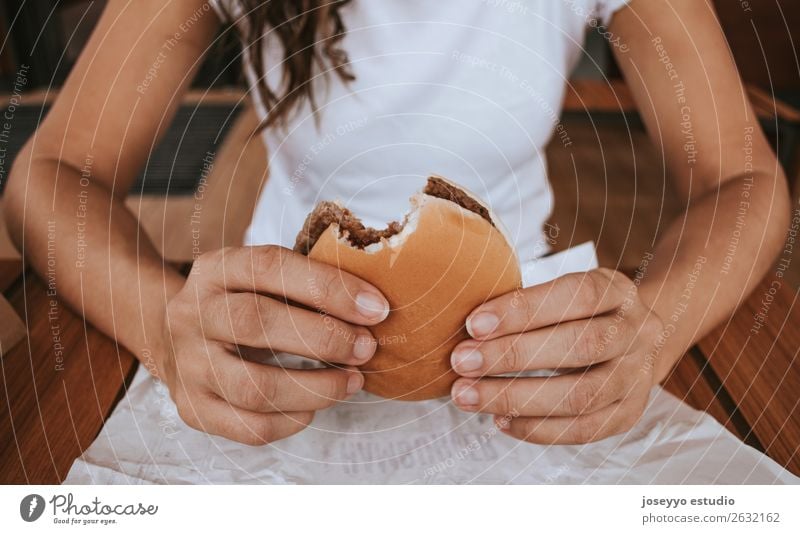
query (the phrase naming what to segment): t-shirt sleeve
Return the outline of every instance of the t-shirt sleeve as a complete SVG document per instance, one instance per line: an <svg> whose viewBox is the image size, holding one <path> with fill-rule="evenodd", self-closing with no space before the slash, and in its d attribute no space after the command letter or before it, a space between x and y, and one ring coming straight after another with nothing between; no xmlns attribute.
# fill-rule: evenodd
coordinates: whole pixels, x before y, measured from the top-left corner
<svg viewBox="0 0 800 534"><path fill-rule="evenodd" d="M603 25L607 25L610 23L614 13L628 4L630 0L597 0L595 11L597 18L601 21Z"/></svg>

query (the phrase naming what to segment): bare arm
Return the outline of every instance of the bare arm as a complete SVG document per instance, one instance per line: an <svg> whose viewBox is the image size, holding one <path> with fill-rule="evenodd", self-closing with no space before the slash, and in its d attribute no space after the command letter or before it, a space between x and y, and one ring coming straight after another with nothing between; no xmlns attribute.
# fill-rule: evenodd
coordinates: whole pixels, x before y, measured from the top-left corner
<svg viewBox="0 0 800 534"><path fill-rule="evenodd" d="M657 243L643 278L640 294L664 321L666 333L653 353L657 380L661 382L684 352L733 311L765 274L782 246L788 224L789 198L785 176L766 140L751 107L711 4L706 0L637 0L616 15L610 29L631 45L628 53L615 52L655 145L661 148L676 190L686 209L672 222Z"/></svg>
<svg viewBox="0 0 800 534"><path fill-rule="evenodd" d="M360 390L364 377L350 366L367 361L375 353L376 343L366 326L385 319L389 305L377 289L351 275L275 246L230 248L206 253L196 261L187 280L164 263L122 202L149 152L169 122L216 29L218 20L204 0L163 2L156 0L112 0L47 118L15 162L7 192L7 218L15 242L38 271L54 278L59 297L82 313L92 323L126 347L167 385L181 417L191 427L254 445L280 439L304 429L316 412ZM322 369L294 370L247 361L234 348L240 346L287 352L341 365ZM290 304L288 300L326 309L326 315Z"/></svg>
<svg viewBox="0 0 800 534"><path fill-rule="evenodd" d="M788 196L784 176L757 123L708 0L634 0L615 15L609 30L628 46L615 51L654 142L661 150L685 210L674 220L645 258L635 281L609 268L567 275L545 284L522 290L519 295L505 295L479 307L469 316L467 327L474 339L461 343L452 354L453 368L464 377L455 382L452 397L462 409L496 414L498 424L513 437L539 443L585 443L630 430L644 411L653 385L663 380L687 349L731 312L768 270L783 243L788 219ZM497 374L552 368L573 371L556 377L502 378Z"/></svg>
<svg viewBox="0 0 800 534"><path fill-rule="evenodd" d="M207 46L211 43L218 22L213 12L201 11L202 0L176 2L111 0L46 119L15 161L7 191L7 217L12 237L36 270L47 273L49 244L53 248L58 296L83 314L89 321L127 347L138 358L163 351L158 345L167 300L181 288L184 278L163 262L123 202L150 150L171 120ZM177 26L191 17L198 12L197 22L183 32Z"/></svg>

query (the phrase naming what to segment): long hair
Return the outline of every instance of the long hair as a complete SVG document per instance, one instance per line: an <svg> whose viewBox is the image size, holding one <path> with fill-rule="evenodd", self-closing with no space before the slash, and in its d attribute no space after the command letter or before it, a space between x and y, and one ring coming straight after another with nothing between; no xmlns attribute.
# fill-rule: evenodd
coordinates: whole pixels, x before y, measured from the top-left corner
<svg viewBox="0 0 800 534"><path fill-rule="evenodd" d="M312 81L314 65L324 69L326 59L329 67L344 81L351 81L355 79L348 67L348 55L338 46L346 31L339 11L352 0L237 0L246 23L236 25L244 46L248 48L254 71L258 81L256 89L267 111L267 119L259 126L259 130L274 125L285 124L293 111L304 101L310 102L313 112L317 110ZM283 46L282 81L279 89L269 87L266 82L262 38L270 31L274 31ZM228 18L233 21L233 13L227 12Z"/></svg>

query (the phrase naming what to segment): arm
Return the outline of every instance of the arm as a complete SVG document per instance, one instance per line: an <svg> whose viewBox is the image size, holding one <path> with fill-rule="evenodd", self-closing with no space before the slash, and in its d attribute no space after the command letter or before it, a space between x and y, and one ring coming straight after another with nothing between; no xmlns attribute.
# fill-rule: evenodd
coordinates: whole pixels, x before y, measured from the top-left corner
<svg viewBox="0 0 800 534"><path fill-rule="evenodd" d="M626 54L617 53L617 59L655 145L661 147L675 190L686 207L659 239L641 283L640 296L665 322L670 335L664 339L654 361L656 381L664 380L676 361L695 343L732 312L764 276L784 244L789 214L789 199L786 178L759 125L710 2L689 0L636 1L615 16L612 27L626 41L637 45ZM657 54L668 55L678 76L672 80ZM686 289L699 258L701 263L694 286ZM691 132L682 124L684 114L688 115ZM684 148L689 143L695 145L688 151Z"/></svg>
<svg viewBox="0 0 800 534"><path fill-rule="evenodd" d="M178 25L200 7L202 1L166 2L148 0L140 2L110 1L47 117L15 160L6 194L6 215L13 240L36 270L46 276L48 265L48 225L55 229L52 241L58 297L76 309L103 332L119 341L139 359L164 352L159 344L166 302L184 285L182 276L163 262L123 202L149 152L169 124L213 34L217 23L213 13L207 13L166 52L165 43L174 36ZM160 60L155 77L142 95L137 89ZM153 361L143 361L151 368Z"/></svg>
<svg viewBox="0 0 800 534"><path fill-rule="evenodd" d="M308 426L314 413L358 391L364 376L349 367L367 361L377 348L366 327L387 317L388 304L375 287L332 267L316 263L276 246L232 248L206 253L197 260L187 280L164 263L122 202L152 147L170 121L218 25L205 1L112 0L44 123L16 159L6 194L7 219L14 240L37 271L53 281L59 298L81 312L89 321L130 350L154 376L166 384L183 420L194 428L254 445L286 437ZM240 357L237 346L289 352L341 365L337 368L293 370L256 363ZM299 308L290 301L324 309L324 313Z"/></svg>
<svg viewBox="0 0 800 534"><path fill-rule="evenodd" d="M539 443L584 443L629 430L643 413L652 386L663 380L686 350L731 312L765 274L782 245L788 220L788 196L784 177L755 119L719 25L707 0L635 0L614 17L610 30L629 46L615 52L654 142L660 148L685 209L668 227L633 281L608 268L567 276L490 301L476 309L466 322L473 339L460 344L451 356L454 369L463 376L453 385L453 399L462 409L496 414L497 424L513 437ZM568 372L552 378L494 378L505 372L557 368Z"/></svg>

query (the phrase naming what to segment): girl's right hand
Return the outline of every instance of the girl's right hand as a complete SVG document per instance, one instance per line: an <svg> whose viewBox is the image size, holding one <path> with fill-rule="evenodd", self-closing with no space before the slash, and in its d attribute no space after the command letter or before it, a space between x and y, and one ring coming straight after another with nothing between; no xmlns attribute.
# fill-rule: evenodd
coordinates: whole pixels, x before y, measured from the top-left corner
<svg viewBox="0 0 800 534"><path fill-rule="evenodd" d="M361 365L373 356L378 343L364 325L373 325L387 318L390 305L375 287L352 275L278 246L228 248L204 254L197 259L183 288L170 300L166 311L163 341L165 346L157 372L167 385L181 417L190 427L251 445L260 445L290 436L306 427L311 421L316 410L323 409L359 391L363 384L363 375L352 366ZM295 354L332 364L331 368L298 370L252 362L238 356L237 345ZM291 302L303 304L314 310L299 307Z"/></svg>

